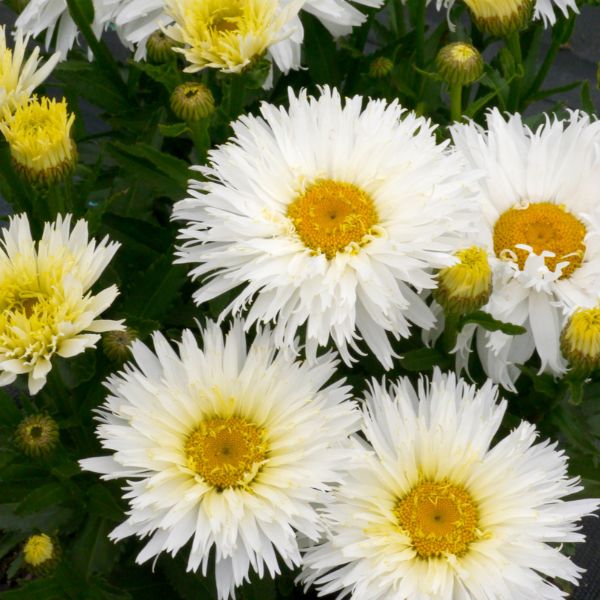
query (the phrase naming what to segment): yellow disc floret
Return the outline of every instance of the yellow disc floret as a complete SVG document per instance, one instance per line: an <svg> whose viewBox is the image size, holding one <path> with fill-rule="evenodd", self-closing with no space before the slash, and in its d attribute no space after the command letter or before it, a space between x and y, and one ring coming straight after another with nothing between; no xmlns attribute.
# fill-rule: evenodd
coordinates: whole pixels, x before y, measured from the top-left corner
<svg viewBox="0 0 600 600"><path fill-rule="evenodd" d="M76 165L76 148L71 138L70 132L74 119L74 114L68 114L66 101L57 102L45 97L40 100L33 98L25 105L18 108L12 116L6 115L6 121L0 124L0 128L10 146L11 156L16 167L29 181L50 184L60 180Z"/></svg>
<svg viewBox="0 0 600 600"><path fill-rule="evenodd" d="M462 486L453 484L446 480L438 481L421 480L406 496L399 500L394 512L399 526L410 538L417 555L424 559L438 557L449 554L459 556L463 555L468 551L470 544L480 537L478 529L479 513L477 505L468 491Z"/></svg>
<svg viewBox="0 0 600 600"><path fill-rule="evenodd" d="M589 372L600 367L600 307L589 309L579 309L571 317L563 330L561 338L561 346L563 354L567 358L574 368L585 372Z"/></svg>
<svg viewBox="0 0 600 600"><path fill-rule="evenodd" d="M263 429L240 417L231 417L225 418L215 417L202 422L188 437L184 449L187 459L188 467L199 475L209 484L220 490L233 487L243 487L249 484L255 477L266 458L268 449Z"/></svg>
<svg viewBox="0 0 600 600"><path fill-rule="evenodd" d="M438 275L439 288L434 292L437 301L448 311L461 313L472 312L485 304L489 298L491 290L492 274L485 249L475 246L458 251L456 255L460 262L454 266L442 269Z"/></svg>
<svg viewBox="0 0 600 600"><path fill-rule="evenodd" d="M521 244L530 246L535 254L540 255L544 251L550 251L555 255L544 258L548 270L555 271L559 263L569 263L562 268L560 279L568 278L582 263L586 248L584 242L586 231L585 225L561 206L547 202L540 202L521 207L512 208L502 214L495 224L493 233L494 251L499 258L514 260L522 271L530 251L516 247Z"/></svg>
<svg viewBox="0 0 600 600"><path fill-rule="evenodd" d="M338 253L346 251L355 251L370 240L376 233L375 229L379 219L373 199L364 191L353 184L327 179L316 182L308 187L306 191L288 206L288 216L292 221L299 237L306 246L316 252L323 252L330 260Z"/></svg>
<svg viewBox="0 0 600 600"><path fill-rule="evenodd" d="M26 542L23 551L24 559L27 564L33 567L38 567L54 558L54 544L50 536L46 534L31 535Z"/></svg>
<svg viewBox="0 0 600 600"><path fill-rule="evenodd" d="M208 67L214 68L227 72L238 72L265 53L270 46L283 38L282 29L293 14L293 2L288 6L280 9L280 3L275 0L205 0L201 2L193 0L166 0L166 8L175 21L175 25L166 31L176 41L186 46L175 50L184 54L190 65L186 70L192 72Z"/></svg>

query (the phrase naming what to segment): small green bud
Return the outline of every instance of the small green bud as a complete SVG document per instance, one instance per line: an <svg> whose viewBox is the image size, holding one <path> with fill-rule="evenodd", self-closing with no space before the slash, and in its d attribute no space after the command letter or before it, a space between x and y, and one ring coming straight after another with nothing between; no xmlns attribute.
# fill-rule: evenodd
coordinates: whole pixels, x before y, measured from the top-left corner
<svg viewBox="0 0 600 600"><path fill-rule="evenodd" d="M170 105L173 112L179 119L194 122L211 116L215 109L214 98L212 93L209 88L200 83L193 82L189 82L178 85L173 92L170 101Z"/></svg>
<svg viewBox="0 0 600 600"><path fill-rule="evenodd" d="M155 64L162 64L167 62L174 56L173 49L177 43L174 40L167 36L162 31L157 30L149 37L146 43L147 56L149 61Z"/></svg>
<svg viewBox="0 0 600 600"><path fill-rule="evenodd" d="M45 456L51 453L56 446L59 440L59 431L57 423L49 416L44 414L34 414L23 419L17 427L15 434L15 443L20 450L27 455L33 457Z"/></svg>
<svg viewBox="0 0 600 600"><path fill-rule="evenodd" d="M381 56L374 59L371 63L369 67L369 76L376 79L381 78L388 76L391 72L394 66L394 64L391 59Z"/></svg>
<svg viewBox="0 0 600 600"><path fill-rule="evenodd" d="M440 49L436 58L436 66L439 74L449 85L468 85L480 78L484 70L484 61L479 51L471 44L464 42L456 42L447 45Z"/></svg>

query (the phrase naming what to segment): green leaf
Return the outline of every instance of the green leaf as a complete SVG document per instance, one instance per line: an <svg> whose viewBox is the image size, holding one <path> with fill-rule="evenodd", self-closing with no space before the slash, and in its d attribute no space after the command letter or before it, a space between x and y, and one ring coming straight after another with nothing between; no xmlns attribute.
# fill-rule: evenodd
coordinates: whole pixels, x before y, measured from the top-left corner
<svg viewBox="0 0 600 600"><path fill-rule="evenodd" d="M23 584L16 589L2 592L2 600L65 600L62 590L54 578L47 579L37 579Z"/></svg>
<svg viewBox="0 0 600 600"><path fill-rule="evenodd" d="M0 390L0 425L6 426L17 425L22 419L21 413L17 407L15 400L8 393L3 390Z"/></svg>
<svg viewBox="0 0 600 600"><path fill-rule="evenodd" d="M335 43L331 35L316 17L303 11L302 18L304 29L304 40L303 49L305 57L304 63L308 67L308 71L314 82L319 84L330 83L334 84L340 80L338 68L336 61L337 51Z"/></svg>
<svg viewBox="0 0 600 600"><path fill-rule="evenodd" d="M59 64L52 73L61 83L63 87L69 88L74 96L78 96L111 113L119 113L130 108L129 102L114 84L112 79L103 71L99 69L92 63L82 60L70 59Z"/></svg>
<svg viewBox="0 0 600 600"><path fill-rule="evenodd" d="M25 497L17 507L15 511L18 516L25 516L30 514L39 512L43 509L60 504L68 498L68 492L63 486L55 482L51 482L36 489Z"/></svg>
<svg viewBox="0 0 600 600"><path fill-rule="evenodd" d="M16 514L16 510L19 504L15 502L12 503L0 504L0 530L7 531L21 531L28 534L35 530L51 530L65 523L72 515L72 511L66 508L57 506L53 506L45 510L32 514L21 516Z"/></svg>
<svg viewBox="0 0 600 600"><path fill-rule="evenodd" d="M213 600L216 596L215 584L206 580L198 573L186 572L185 565L179 557L172 559L166 557L160 560L160 568L166 577L169 583L177 593L182 600Z"/></svg>
<svg viewBox="0 0 600 600"><path fill-rule="evenodd" d="M88 490L88 508L91 513L118 523L123 519L124 509L111 493L105 484L95 484Z"/></svg>
<svg viewBox="0 0 600 600"><path fill-rule="evenodd" d="M71 390L86 382L91 380L95 376L96 362L96 349L90 348L83 353L73 358L67 359L60 358L56 360L57 369L65 386Z"/></svg>
<svg viewBox="0 0 600 600"><path fill-rule="evenodd" d="M166 253L170 248L172 241L172 236L169 229L159 227L145 220L130 217L126 217L110 213L106 213L103 218L103 223L110 229L111 237L123 242L125 246L129 241L134 241L162 255Z"/></svg>
<svg viewBox="0 0 600 600"><path fill-rule="evenodd" d="M467 324L472 323L476 324L489 331L500 331L508 335L520 335L527 332L526 328L518 325L503 322L493 318L491 315L483 311L477 311L461 317L459 321L459 331Z"/></svg>
<svg viewBox="0 0 600 600"><path fill-rule="evenodd" d="M426 348L428 347L410 351L404 353L398 361L405 370L412 371L427 371L432 370L437 364L441 367L449 364L449 358L433 348Z"/></svg>
<svg viewBox="0 0 600 600"><path fill-rule="evenodd" d="M131 312L144 319L159 320L171 306L179 296L181 289L186 282L186 268L181 265L174 265L171 252L167 252L153 263L146 271L142 272L131 281L131 290L121 308L124 313Z"/></svg>
<svg viewBox="0 0 600 600"><path fill-rule="evenodd" d="M165 137L177 138L188 133L191 131L186 122L182 123L168 124L159 124L159 130L161 134Z"/></svg>
<svg viewBox="0 0 600 600"><path fill-rule="evenodd" d="M81 534L72 546L72 559L74 564L87 580L93 573L105 573L110 571L120 555L122 546L117 546L109 540L108 535L114 527L114 522L91 514L88 518Z"/></svg>
<svg viewBox="0 0 600 600"><path fill-rule="evenodd" d="M108 151L121 166L129 170L135 177L140 179L147 185L154 188L156 195L161 192L170 197L177 198L185 193L189 176L189 165L184 161L162 152L147 144L140 142L133 144L126 144L116 141L108 144Z"/></svg>
<svg viewBox="0 0 600 600"><path fill-rule="evenodd" d="M171 93L183 81L181 73L177 68L177 64L175 60L159 65L154 65L144 61L140 61L130 60L128 64L131 67L139 70L147 75L156 82L161 84Z"/></svg>
<svg viewBox="0 0 600 600"><path fill-rule="evenodd" d="M589 80L582 81L581 90L581 98L582 106L583 110L591 114L595 114L596 110L594 101L593 100L591 92L591 88Z"/></svg>

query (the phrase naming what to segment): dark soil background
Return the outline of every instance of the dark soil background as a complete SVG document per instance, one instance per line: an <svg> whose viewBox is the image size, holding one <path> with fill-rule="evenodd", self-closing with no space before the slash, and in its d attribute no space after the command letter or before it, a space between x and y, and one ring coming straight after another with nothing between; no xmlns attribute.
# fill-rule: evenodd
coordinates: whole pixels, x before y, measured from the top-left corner
<svg viewBox="0 0 600 600"><path fill-rule="evenodd" d="M600 53L600 8L586 6L582 10L582 14L577 21L576 28L570 44L562 49L545 85L547 89L566 85L577 80L590 80L594 99L600 107L600 94L596 85L596 75ZM580 585L571 596L571 600L600 600L600 519L591 517L585 520L584 527L588 542L577 547L575 562L586 570ZM578 88L538 104L532 108L533 113L551 109L557 101L563 103L565 107L575 109L580 107L580 93ZM12 25L14 21L14 12L0 4L0 24ZM94 113L90 111L88 117L90 121L90 129L105 129L98 121ZM0 197L0 215L9 214L10 208ZM445 16L431 9L429 18L432 23ZM111 40L115 50L122 57L123 51L116 40Z"/></svg>

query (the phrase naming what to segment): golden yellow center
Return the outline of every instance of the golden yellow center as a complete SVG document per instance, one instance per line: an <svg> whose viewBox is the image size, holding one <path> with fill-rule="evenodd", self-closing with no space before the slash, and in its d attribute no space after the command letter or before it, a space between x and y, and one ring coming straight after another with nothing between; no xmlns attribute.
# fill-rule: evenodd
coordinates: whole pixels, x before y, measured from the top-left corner
<svg viewBox="0 0 600 600"><path fill-rule="evenodd" d="M451 484L446 479L438 482L428 481L421 481L403 498L398 503L394 511L400 527L410 538L419 558L430 558L450 554L460 556L467 552L470 544L477 539L479 513L477 506L470 494L464 487Z"/></svg>
<svg viewBox="0 0 600 600"><path fill-rule="evenodd" d="M581 265L586 249L584 242L586 231L585 225L561 206L548 202L532 203L523 208L512 208L503 213L494 226L494 251L499 258L514 260L522 271L530 251L515 247L519 244L529 245L538 256L544 251L551 251L555 256L545 258L545 263L549 270L555 271L558 263L569 262L562 270L560 279L568 278Z"/></svg>
<svg viewBox="0 0 600 600"><path fill-rule="evenodd" d="M288 207L288 216L292 221L300 238L305 245L316 252L324 253L331 260L338 252L355 251L368 241L368 236L373 233L372 229L377 225L379 219L373 199L364 191L355 185L328 179L313 183L303 194L295 199Z"/></svg>
<svg viewBox="0 0 600 600"><path fill-rule="evenodd" d="M222 418L216 417L204 421L190 434L185 445L188 467L202 477L206 482L220 490L233 487L243 487L253 480L267 456L267 446L264 430L242 418L236 417Z"/></svg>

